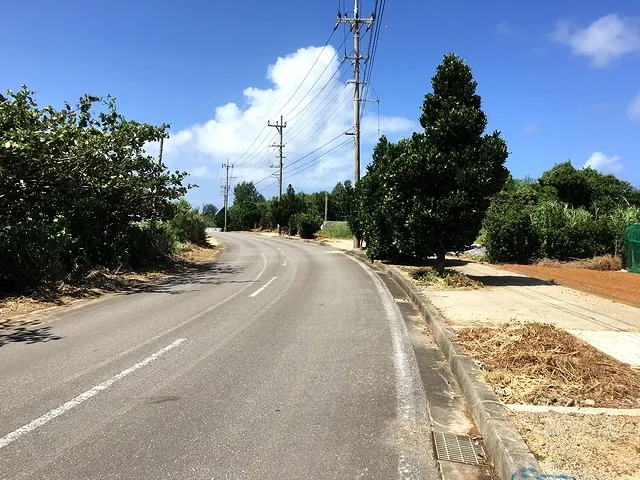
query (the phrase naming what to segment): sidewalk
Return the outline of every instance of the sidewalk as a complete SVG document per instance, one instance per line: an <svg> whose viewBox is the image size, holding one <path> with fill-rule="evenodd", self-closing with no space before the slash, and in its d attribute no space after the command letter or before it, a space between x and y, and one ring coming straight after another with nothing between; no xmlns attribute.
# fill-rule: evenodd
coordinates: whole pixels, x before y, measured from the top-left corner
<svg viewBox="0 0 640 480"><path fill-rule="evenodd" d="M452 268L486 285L478 290L435 290L423 288L423 293L454 327L500 324L519 322L532 322L549 323L572 333L612 357L636 367L640 367L640 309L576 290L507 271L486 264L457 262Z"/></svg>

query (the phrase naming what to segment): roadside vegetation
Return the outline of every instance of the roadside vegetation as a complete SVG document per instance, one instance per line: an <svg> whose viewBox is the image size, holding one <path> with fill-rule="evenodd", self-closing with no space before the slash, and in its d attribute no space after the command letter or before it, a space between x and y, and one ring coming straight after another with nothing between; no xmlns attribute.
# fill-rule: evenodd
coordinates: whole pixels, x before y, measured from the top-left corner
<svg viewBox="0 0 640 480"><path fill-rule="evenodd" d="M346 221L342 222L330 223L324 226L321 232L322 236L339 239L350 239L354 236Z"/></svg>
<svg viewBox="0 0 640 480"><path fill-rule="evenodd" d="M348 181L337 183L331 192L324 191L311 193L297 192L290 183L280 199L276 197L268 200L258 191L252 182L241 182L234 187L233 203L227 214L227 230L244 231L257 229L266 230L276 230L279 225L282 232L293 236L298 235L304 238L313 238L320 229L323 222L325 210L325 198L327 209L327 220L333 222L341 222L335 226L323 231L323 235L338 238L347 238L347 232L351 235L346 222L353 193L352 183ZM218 228L224 225L224 207L215 216L215 224Z"/></svg>
<svg viewBox="0 0 640 480"><path fill-rule="evenodd" d="M168 125L155 126L126 119L116 111L115 99L84 95L75 106L67 104L61 109L38 106L33 93L24 87L16 93L9 91L6 99L0 103L0 295L18 294L65 282L79 282L90 272L101 269L116 271L152 269L172 261L173 257L193 245L206 246L204 217L182 198L192 185L184 185L185 172L170 172L144 150L147 145L165 136Z"/></svg>
<svg viewBox="0 0 640 480"><path fill-rule="evenodd" d="M537 180L531 179L517 180L509 178L502 190L493 200L484 221L483 240L488 258L491 262L504 263L531 263L541 259L568 261L604 256L623 258L625 254L625 231L629 225L640 222L640 191L627 182L618 179L612 175L604 175L590 168L576 169L568 162L564 162L547 171ZM591 266L603 268L615 264L604 259L599 262L590 262Z"/></svg>

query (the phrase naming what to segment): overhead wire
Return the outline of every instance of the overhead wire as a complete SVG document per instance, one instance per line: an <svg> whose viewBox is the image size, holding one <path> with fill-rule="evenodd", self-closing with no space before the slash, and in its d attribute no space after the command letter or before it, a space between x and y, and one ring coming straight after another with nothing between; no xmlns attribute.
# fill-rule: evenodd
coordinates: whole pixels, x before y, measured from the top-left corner
<svg viewBox="0 0 640 480"><path fill-rule="evenodd" d="M342 101L341 107L336 110L332 118L326 120L326 124L330 124L332 122L344 112L353 100L349 97L345 97L345 100ZM325 131L322 129L317 129L316 133L311 137L306 139L306 144L307 144L314 140ZM298 148L291 152L291 156L292 155L300 151L303 147L302 143Z"/></svg>
<svg viewBox="0 0 640 480"><path fill-rule="evenodd" d="M339 84L334 88L335 95L327 103L325 96L325 101L317 106L313 111L315 111L322 106L319 112L314 116L307 116L304 121L300 124L294 134L287 137L287 143L292 143L296 139L310 127L314 124L321 124L326 123L327 115L331 113L331 108L334 107L340 96L345 94L345 85ZM299 142L300 146L290 153L292 154L298 151L303 147L303 143ZM307 142L312 139L306 139Z"/></svg>
<svg viewBox="0 0 640 480"><path fill-rule="evenodd" d="M313 70L318 61L321 57L324 51L329 44L335 33L337 29L337 24L332 31L329 37L323 46L321 50L307 73L303 79L300 84L289 98L281 108L273 115L270 117L275 117L284 110L284 109L295 96L299 90L305 82L310 74ZM247 160L240 162L245 157L255 144L262 134L268 125L265 124L252 143L246 151L236 160L236 164L239 166L247 163Z"/></svg>

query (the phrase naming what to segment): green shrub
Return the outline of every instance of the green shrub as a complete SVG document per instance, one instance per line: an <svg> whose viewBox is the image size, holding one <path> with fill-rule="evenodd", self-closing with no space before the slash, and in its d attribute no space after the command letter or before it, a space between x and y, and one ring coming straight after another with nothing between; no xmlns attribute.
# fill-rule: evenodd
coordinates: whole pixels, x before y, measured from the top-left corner
<svg viewBox="0 0 640 480"><path fill-rule="evenodd" d="M144 268L167 259L169 256L178 252L180 247L180 242L173 227L169 222L151 221L146 221L133 224L128 235L126 252L122 259L122 265L136 269Z"/></svg>
<svg viewBox="0 0 640 480"><path fill-rule="evenodd" d="M353 234L347 223L348 222L334 222L326 225L322 230L322 234L332 238L349 239L353 237Z"/></svg>
<svg viewBox="0 0 640 480"><path fill-rule="evenodd" d="M287 230L288 234L292 236L293 236L297 235L298 231L298 225L297 216L298 214L294 215L292 215L289 219Z"/></svg>
<svg viewBox="0 0 640 480"><path fill-rule="evenodd" d="M175 204L176 211L170 223L179 241L192 243L202 245L206 243L206 234L205 230L206 226L202 215L185 200L181 200Z"/></svg>
<svg viewBox="0 0 640 480"><path fill-rule="evenodd" d="M523 210L503 212L494 212L490 210L484 222L484 245L489 261L495 263L528 263L537 257L540 246L540 240L533 227L529 210Z"/></svg>
<svg viewBox="0 0 640 480"><path fill-rule="evenodd" d="M0 292L17 292L36 287L43 282L49 282L58 280L64 276L71 261L68 254L72 246L72 239L64 226L61 218L37 221L31 218L0 228Z"/></svg>
<svg viewBox="0 0 640 480"><path fill-rule="evenodd" d="M319 217L315 215L308 213L300 213L295 216L297 227L299 233L301 238L310 239L314 237L315 233L319 230L321 225L321 221Z"/></svg>

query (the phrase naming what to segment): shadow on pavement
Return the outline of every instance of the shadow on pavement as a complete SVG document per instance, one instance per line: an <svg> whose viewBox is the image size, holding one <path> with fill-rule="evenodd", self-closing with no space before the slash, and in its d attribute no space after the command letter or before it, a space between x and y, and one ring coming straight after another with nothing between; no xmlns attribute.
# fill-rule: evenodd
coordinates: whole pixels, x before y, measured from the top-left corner
<svg viewBox="0 0 640 480"><path fill-rule="evenodd" d="M18 323L8 320L4 320L0 322L0 347L10 343L24 343L29 344L42 343L63 338L53 334L50 326L40 326L40 321L33 321Z"/></svg>
<svg viewBox="0 0 640 480"><path fill-rule="evenodd" d="M552 280L544 280L530 277L505 275L501 276L491 275L474 275L464 273L471 279L480 282L486 286L533 286L556 285L556 283Z"/></svg>

